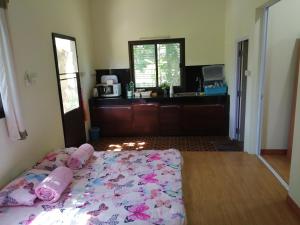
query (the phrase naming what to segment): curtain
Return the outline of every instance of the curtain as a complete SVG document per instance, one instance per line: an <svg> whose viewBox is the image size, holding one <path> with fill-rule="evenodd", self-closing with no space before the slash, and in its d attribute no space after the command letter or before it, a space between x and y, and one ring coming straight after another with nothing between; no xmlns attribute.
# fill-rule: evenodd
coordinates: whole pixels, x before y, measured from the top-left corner
<svg viewBox="0 0 300 225"><path fill-rule="evenodd" d="M22 140L27 137L27 133L24 125L21 111L20 106L16 75L14 65L13 56L8 29L5 8L7 4L7 0L0 0L0 90L2 101L8 132L9 137L13 140Z"/></svg>

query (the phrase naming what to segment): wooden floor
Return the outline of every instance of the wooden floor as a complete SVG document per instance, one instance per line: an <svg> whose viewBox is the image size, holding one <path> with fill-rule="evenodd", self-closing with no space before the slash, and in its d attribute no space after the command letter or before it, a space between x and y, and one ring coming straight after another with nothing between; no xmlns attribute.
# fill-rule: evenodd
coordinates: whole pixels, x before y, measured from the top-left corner
<svg viewBox="0 0 300 225"><path fill-rule="evenodd" d="M273 168L287 183L289 183L290 169L291 162L290 161L286 155L276 155L272 154L270 155L264 155L262 156Z"/></svg>
<svg viewBox="0 0 300 225"><path fill-rule="evenodd" d="M252 156L245 153L211 152L182 152L184 160L183 175L183 182L185 203L188 221L187 225L293 225L300 224L299 218L291 209L286 202L287 191L283 188L269 171L259 160L256 156Z"/></svg>

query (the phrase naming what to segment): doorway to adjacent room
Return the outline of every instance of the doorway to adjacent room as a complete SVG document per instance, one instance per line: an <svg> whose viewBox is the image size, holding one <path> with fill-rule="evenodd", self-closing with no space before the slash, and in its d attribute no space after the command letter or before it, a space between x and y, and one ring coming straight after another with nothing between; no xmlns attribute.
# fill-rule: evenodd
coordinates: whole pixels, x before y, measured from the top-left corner
<svg viewBox="0 0 300 225"><path fill-rule="evenodd" d="M237 66L236 87L236 111L235 132L235 140L236 140L243 146L245 130L245 125L246 103L247 87L248 57L249 41L250 40L246 39L239 42L238 41L237 52Z"/></svg>

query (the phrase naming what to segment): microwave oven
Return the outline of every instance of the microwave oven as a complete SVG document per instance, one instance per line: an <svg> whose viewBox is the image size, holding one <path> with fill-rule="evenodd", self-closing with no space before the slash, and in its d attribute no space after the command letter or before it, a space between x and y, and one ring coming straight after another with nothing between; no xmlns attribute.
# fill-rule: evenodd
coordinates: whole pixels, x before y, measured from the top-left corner
<svg viewBox="0 0 300 225"><path fill-rule="evenodd" d="M121 96L121 84L119 83L115 84L97 84L96 87L98 91L98 95L101 97L117 97Z"/></svg>

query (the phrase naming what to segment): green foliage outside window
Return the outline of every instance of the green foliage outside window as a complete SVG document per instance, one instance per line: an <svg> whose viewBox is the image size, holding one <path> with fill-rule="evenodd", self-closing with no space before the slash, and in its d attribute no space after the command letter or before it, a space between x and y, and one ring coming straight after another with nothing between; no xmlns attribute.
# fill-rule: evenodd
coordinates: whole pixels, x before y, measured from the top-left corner
<svg viewBox="0 0 300 225"><path fill-rule="evenodd" d="M164 43L160 44L142 44L134 45L133 49L134 71L136 87L138 88L153 87L158 87L162 85L160 84L166 83L170 85L177 86L181 86L181 71L180 67L181 59L181 49L180 43Z"/></svg>

